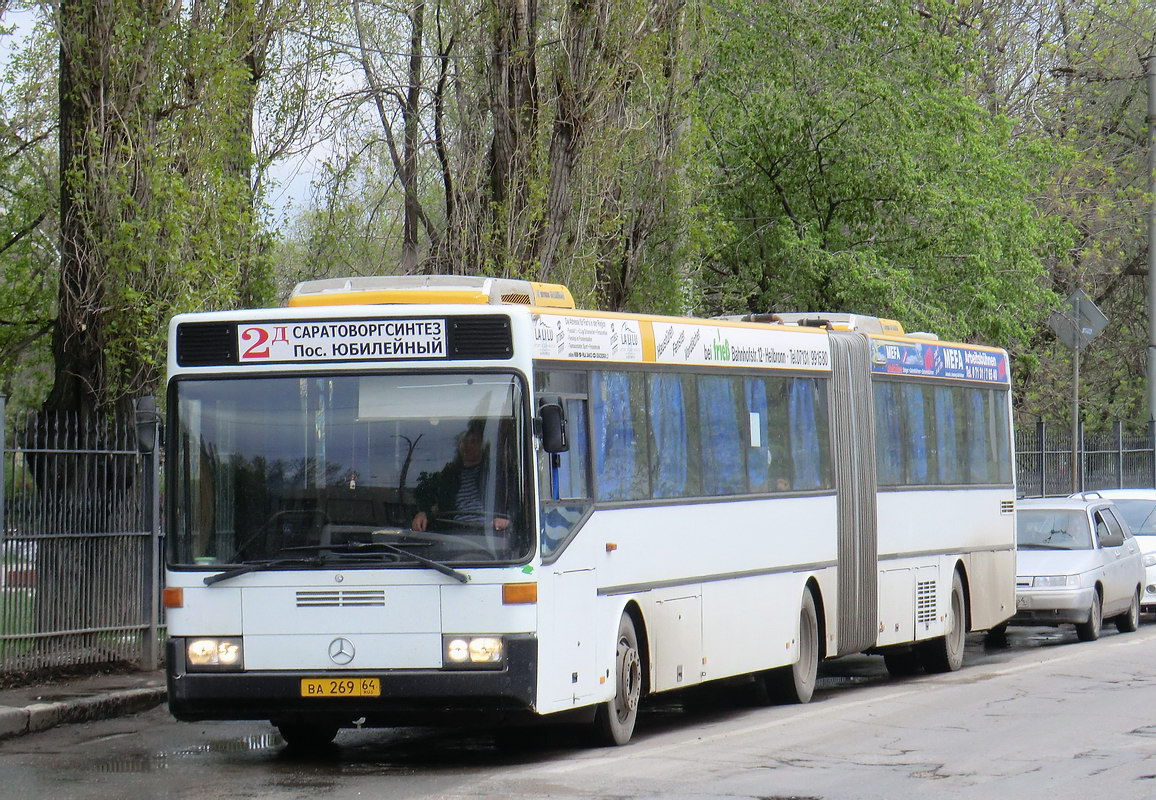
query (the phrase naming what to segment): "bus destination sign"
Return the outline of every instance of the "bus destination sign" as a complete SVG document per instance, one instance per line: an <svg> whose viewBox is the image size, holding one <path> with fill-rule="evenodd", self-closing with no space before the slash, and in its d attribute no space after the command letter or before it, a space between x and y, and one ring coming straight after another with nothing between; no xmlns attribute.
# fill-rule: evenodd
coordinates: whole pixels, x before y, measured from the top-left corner
<svg viewBox="0 0 1156 800"><path fill-rule="evenodd" d="M438 319L405 319L379 320L369 319L260 323L241 323L237 325L238 359L243 364L289 362L356 361L443 359L447 357L446 320Z"/></svg>

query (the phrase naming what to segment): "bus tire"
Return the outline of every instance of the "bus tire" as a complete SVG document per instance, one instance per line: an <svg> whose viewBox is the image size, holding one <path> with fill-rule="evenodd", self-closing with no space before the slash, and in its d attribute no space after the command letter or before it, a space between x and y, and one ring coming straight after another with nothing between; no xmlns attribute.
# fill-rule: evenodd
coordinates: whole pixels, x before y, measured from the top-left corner
<svg viewBox="0 0 1156 800"><path fill-rule="evenodd" d="M966 601L963 590L962 579L959 572L954 571L951 590L948 621L944 636L922 643L919 647L920 658L926 671L930 673L944 673L958 670L962 665L967 628L966 617Z"/></svg>
<svg viewBox="0 0 1156 800"><path fill-rule="evenodd" d="M799 648L799 658L794 664L773 670L766 678L773 693L780 701L787 703L808 703L812 697L816 681L820 647L818 618L813 593L809 590L805 590L800 611Z"/></svg>
<svg viewBox="0 0 1156 800"><path fill-rule="evenodd" d="M337 725L328 724L290 723L284 723L275 725L289 749L302 752L327 747L332 744L339 729Z"/></svg>
<svg viewBox="0 0 1156 800"><path fill-rule="evenodd" d="M633 621L629 615L624 613L621 617L616 641L614 697L597 707L594 720L594 731L595 743L602 746L619 746L627 744L631 739L637 719L642 683L642 667L637 634Z"/></svg>

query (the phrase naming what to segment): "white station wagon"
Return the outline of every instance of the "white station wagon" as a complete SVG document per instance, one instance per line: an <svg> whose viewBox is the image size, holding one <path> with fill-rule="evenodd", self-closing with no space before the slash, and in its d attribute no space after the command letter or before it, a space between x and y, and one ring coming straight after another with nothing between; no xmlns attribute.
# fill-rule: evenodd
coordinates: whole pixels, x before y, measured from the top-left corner
<svg viewBox="0 0 1156 800"><path fill-rule="evenodd" d="M1090 641L1099 638L1103 619L1112 619L1121 632L1136 631L1140 621L1140 600L1144 577L1143 557L1139 546L1119 511L1112 502L1093 492L1074 498L1027 499L1018 501L1017 526L1016 613L1010 623L1022 625L1048 625L1075 624L1079 640Z"/></svg>

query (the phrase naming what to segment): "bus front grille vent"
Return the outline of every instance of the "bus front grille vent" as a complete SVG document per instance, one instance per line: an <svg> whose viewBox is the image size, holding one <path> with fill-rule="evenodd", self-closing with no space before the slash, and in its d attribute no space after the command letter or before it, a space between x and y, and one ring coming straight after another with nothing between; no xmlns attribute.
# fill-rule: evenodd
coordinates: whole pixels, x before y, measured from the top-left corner
<svg viewBox="0 0 1156 800"><path fill-rule="evenodd" d="M918 581L916 589L916 625L932 623L936 620L936 599L935 594L936 586L935 581Z"/></svg>
<svg viewBox="0 0 1156 800"><path fill-rule="evenodd" d="M462 359L487 359L510 358L513 354L513 345L510 318L506 316L494 315L477 316L457 316L449 318L450 346L451 357Z"/></svg>
<svg viewBox="0 0 1156 800"><path fill-rule="evenodd" d="M177 332L176 353L178 364L183 367L193 367L231 364L236 363L236 350L235 325L231 323L185 323L178 326Z"/></svg>
<svg viewBox="0 0 1156 800"><path fill-rule="evenodd" d="M385 605L385 595L384 590L304 590L296 592L296 604L298 608L333 607L379 607Z"/></svg>

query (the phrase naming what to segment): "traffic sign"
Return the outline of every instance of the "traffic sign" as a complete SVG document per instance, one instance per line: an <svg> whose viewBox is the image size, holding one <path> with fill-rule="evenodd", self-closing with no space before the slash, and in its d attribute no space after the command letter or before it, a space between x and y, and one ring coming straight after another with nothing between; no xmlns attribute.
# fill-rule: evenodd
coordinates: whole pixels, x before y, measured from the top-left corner
<svg viewBox="0 0 1156 800"><path fill-rule="evenodd" d="M1074 351L1083 349L1102 332L1109 322L1108 318L1082 290L1078 289L1067 298L1065 305L1050 315L1048 321L1049 326L1061 341Z"/></svg>

